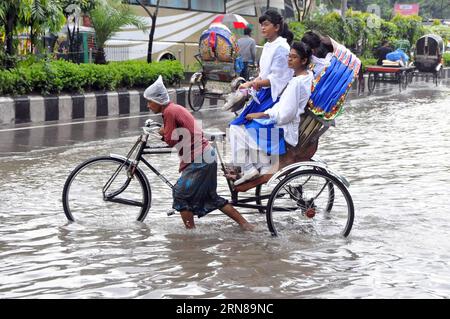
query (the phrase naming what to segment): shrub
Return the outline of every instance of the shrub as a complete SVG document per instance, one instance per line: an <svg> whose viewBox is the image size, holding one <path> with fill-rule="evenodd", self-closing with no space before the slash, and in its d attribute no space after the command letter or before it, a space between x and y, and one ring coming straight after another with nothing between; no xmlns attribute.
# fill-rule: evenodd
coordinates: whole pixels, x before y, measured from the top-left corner
<svg viewBox="0 0 450 319"><path fill-rule="evenodd" d="M30 60L18 65L15 69L7 70L0 70L0 94L4 95L8 94L13 95L35 93L39 93L43 95L52 94L57 94L61 92L76 92L80 93L91 90L115 90L119 88L145 88L157 79L158 75L161 74L166 84L173 84L184 78L184 73L182 65L177 61L168 61L156 62L149 64L144 61L135 61L113 62L106 65L86 64L76 64L61 60L51 62L47 60L35 61Z"/></svg>
<svg viewBox="0 0 450 319"><path fill-rule="evenodd" d="M295 41L300 41L304 34L307 30L305 25L304 24L304 23L296 21L292 21L294 22L289 22L289 29L293 32Z"/></svg>
<svg viewBox="0 0 450 319"><path fill-rule="evenodd" d="M450 67L450 52L445 53L443 54L444 64L446 67Z"/></svg>
<svg viewBox="0 0 450 319"><path fill-rule="evenodd" d="M377 61L377 59L373 58L365 58L359 57L361 61L362 65L362 72L365 73L366 69L367 66L372 65L376 65Z"/></svg>

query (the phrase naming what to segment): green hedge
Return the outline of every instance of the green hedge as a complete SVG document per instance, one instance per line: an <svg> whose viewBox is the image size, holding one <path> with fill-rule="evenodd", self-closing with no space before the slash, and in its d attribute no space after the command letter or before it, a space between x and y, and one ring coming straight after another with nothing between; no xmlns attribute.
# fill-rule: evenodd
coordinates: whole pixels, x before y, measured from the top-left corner
<svg viewBox="0 0 450 319"><path fill-rule="evenodd" d="M444 64L446 67L450 67L450 52L446 52L448 53L444 53L443 56L444 60Z"/></svg>
<svg viewBox="0 0 450 319"><path fill-rule="evenodd" d="M11 70L0 70L0 95L17 95L34 93L43 95L56 94L63 92L72 93L77 92L115 90L121 88L145 88L157 79L158 75L162 75L165 83L170 85L184 78L184 73L183 66L177 61L168 61L156 62L149 64L144 61L136 61L112 62L106 65L86 64L75 64L70 62L59 60L60 61L43 62L39 62L28 65L20 65L16 68Z"/></svg>
<svg viewBox="0 0 450 319"><path fill-rule="evenodd" d="M362 72L365 73L366 69L367 66L372 65L376 65L377 63L377 59L375 58L365 58L359 57L362 63Z"/></svg>

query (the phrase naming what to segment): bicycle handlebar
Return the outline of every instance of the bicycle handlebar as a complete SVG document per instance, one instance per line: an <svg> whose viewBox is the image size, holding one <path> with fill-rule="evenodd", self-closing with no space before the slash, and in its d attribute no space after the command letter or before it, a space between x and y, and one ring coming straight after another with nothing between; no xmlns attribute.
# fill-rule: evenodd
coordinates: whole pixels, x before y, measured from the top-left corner
<svg viewBox="0 0 450 319"><path fill-rule="evenodd" d="M144 134L149 135L149 134L158 132L159 130L162 126L161 124L151 119L147 119L144 126L142 128L144 132Z"/></svg>

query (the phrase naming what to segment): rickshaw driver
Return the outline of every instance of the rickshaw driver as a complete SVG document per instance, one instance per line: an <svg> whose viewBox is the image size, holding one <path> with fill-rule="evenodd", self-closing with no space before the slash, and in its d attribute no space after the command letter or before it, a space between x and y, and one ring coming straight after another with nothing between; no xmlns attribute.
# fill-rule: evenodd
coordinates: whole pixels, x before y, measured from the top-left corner
<svg viewBox="0 0 450 319"><path fill-rule="evenodd" d="M155 113L162 113L164 125L159 132L163 139L169 146L174 147L179 151L180 161L179 170L182 174L173 188L173 208L180 212L181 217L187 229L195 228L194 215L201 217L216 209L218 209L238 223L242 230L253 230L254 226L247 221L228 201L217 194L217 163L215 150L203 136L203 133L191 113L181 106L170 101L169 95L163 83L161 75L157 80L145 90L144 96L148 101L148 108Z"/></svg>

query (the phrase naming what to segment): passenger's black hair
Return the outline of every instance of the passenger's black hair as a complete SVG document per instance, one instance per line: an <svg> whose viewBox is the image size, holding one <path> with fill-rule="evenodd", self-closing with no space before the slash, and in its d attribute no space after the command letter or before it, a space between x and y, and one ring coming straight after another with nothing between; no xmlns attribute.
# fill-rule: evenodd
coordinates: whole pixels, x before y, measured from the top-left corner
<svg viewBox="0 0 450 319"><path fill-rule="evenodd" d="M261 25L264 21L268 21L274 25L279 25L279 28L278 35L285 38L290 45L294 37L293 33L290 31L288 25L284 22L283 18L279 12L275 10L271 9L269 9L261 16L259 18L259 22Z"/></svg>
<svg viewBox="0 0 450 319"><path fill-rule="evenodd" d="M293 41L291 48L296 50L297 54L303 59L305 58L307 59L306 64L306 66L310 64L310 62L312 54L312 50L310 46L304 42L300 42L296 41L294 43Z"/></svg>
<svg viewBox="0 0 450 319"><path fill-rule="evenodd" d="M321 43L321 39L319 34L315 32L311 31L306 31L308 32L305 32L301 40L301 42L303 42L307 44L311 49L316 49L320 47Z"/></svg>
<svg viewBox="0 0 450 319"><path fill-rule="evenodd" d="M294 36L293 32L290 31L288 26L287 23L284 23L283 31L284 30L282 37L286 38L286 39L289 45L293 44Z"/></svg>
<svg viewBox="0 0 450 319"><path fill-rule="evenodd" d="M317 49L315 53L315 57L316 56L319 58L325 58L328 53L333 52L333 47L330 43L329 45L322 42L321 42L320 46Z"/></svg>
<svg viewBox="0 0 450 319"><path fill-rule="evenodd" d="M247 26L244 30L244 35L246 35L250 36L252 31L252 29L248 27Z"/></svg>

